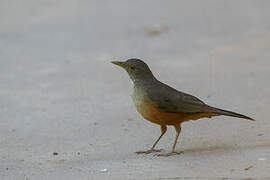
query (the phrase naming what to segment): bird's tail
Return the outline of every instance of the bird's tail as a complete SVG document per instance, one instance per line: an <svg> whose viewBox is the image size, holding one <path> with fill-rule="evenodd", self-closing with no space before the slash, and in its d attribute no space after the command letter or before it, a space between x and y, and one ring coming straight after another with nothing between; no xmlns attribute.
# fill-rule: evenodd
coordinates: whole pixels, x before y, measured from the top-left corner
<svg viewBox="0 0 270 180"><path fill-rule="evenodd" d="M244 115L230 111L217 108L211 107L213 113L216 113L221 115L230 116L234 117L241 118L253 121L255 121L254 119Z"/></svg>

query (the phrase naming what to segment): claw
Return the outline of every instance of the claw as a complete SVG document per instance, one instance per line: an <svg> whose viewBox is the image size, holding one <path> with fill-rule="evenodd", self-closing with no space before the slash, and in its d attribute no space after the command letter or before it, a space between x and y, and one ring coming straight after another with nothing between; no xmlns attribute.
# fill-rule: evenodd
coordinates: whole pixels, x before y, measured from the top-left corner
<svg viewBox="0 0 270 180"><path fill-rule="evenodd" d="M142 151L137 151L136 154L149 154L155 152L160 152L164 149L148 149L150 150Z"/></svg>
<svg viewBox="0 0 270 180"><path fill-rule="evenodd" d="M156 156L168 157L169 156L182 154L185 152L181 151L179 152L173 152L160 154L156 154Z"/></svg>

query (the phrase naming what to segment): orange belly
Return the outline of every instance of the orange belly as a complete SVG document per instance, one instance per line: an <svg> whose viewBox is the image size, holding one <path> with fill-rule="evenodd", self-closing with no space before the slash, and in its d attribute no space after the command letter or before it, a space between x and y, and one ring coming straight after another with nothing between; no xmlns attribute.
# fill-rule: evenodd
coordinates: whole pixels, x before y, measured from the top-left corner
<svg viewBox="0 0 270 180"><path fill-rule="evenodd" d="M149 102L145 101L139 105L140 106L136 105L137 111L146 119L153 123L155 123L161 125L175 125L180 124L185 121L194 120L196 120L202 118L210 118L214 116L219 116L219 114L211 113L172 113L166 112L162 110L157 108L156 105L148 101Z"/></svg>

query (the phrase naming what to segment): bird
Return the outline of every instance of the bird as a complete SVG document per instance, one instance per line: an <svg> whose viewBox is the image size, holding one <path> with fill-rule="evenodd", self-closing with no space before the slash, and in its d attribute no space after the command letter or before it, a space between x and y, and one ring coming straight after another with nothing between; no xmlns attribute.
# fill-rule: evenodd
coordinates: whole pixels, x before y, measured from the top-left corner
<svg viewBox="0 0 270 180"><path fill-rule="evenodd" d="M129 76L133 85L132 99L137 110L141 115L145 119L160 126L161 134L149 150L135 152L138 154L147 154L161 151L161 149L154 149L167 130L167 126L175 126L176 134L172 149L169 153L156 154L159 156L169 156L184 153L182 152L176 152L175 149L179 135L181 131L181 123L191 120L197 120L203 118L209 118L222 115L235 117L253 121L255 120L247 116L234 112L213 107L208 105L198 98L194 96L177 90L156 79L149 67L144 61L136 58L132 58L125 61L112 61L112 63L125 69Z"/></svg>

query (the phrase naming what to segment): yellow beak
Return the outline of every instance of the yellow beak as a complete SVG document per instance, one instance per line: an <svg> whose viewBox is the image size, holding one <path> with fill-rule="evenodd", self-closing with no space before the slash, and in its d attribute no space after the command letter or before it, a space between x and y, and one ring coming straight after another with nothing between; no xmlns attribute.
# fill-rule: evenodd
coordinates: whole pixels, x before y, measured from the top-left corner
<svg viewBox="0 0 270 180"><path fill-rule="evenodd" d="M110 62L121 67L124 68L124 62L118 61L114 61Z"/></svg>

